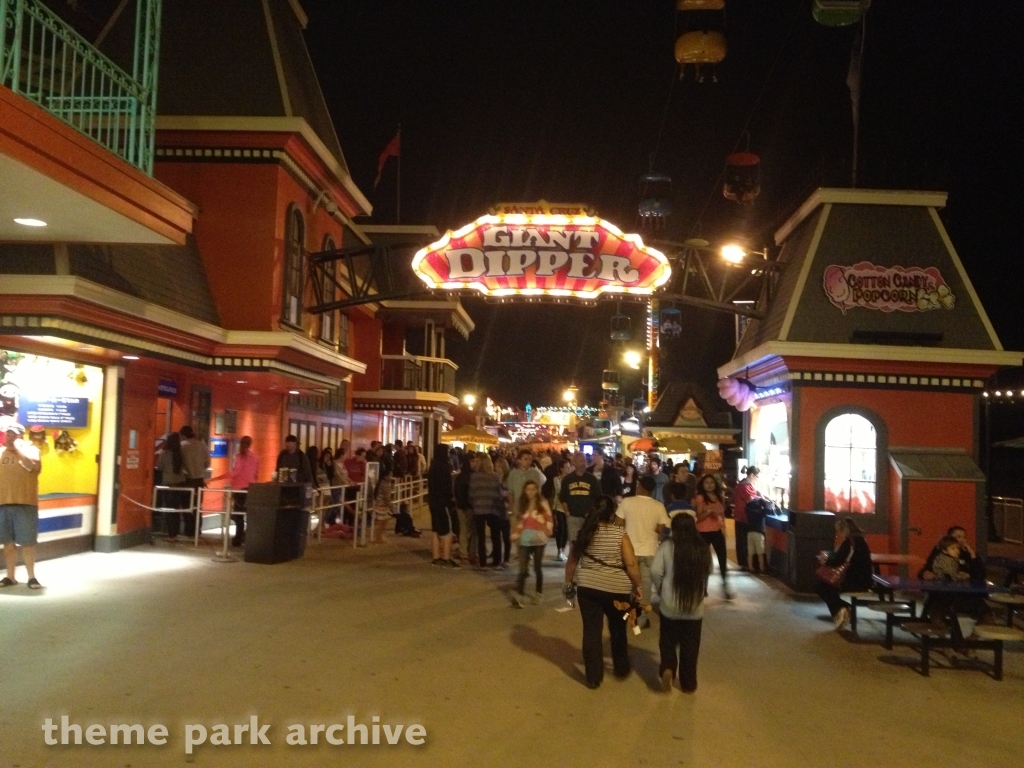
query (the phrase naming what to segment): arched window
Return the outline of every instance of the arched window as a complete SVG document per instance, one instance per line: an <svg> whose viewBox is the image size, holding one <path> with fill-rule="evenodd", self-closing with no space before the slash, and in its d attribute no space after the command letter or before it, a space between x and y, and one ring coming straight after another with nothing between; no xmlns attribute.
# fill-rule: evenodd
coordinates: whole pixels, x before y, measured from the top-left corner
<svg viewBox="0 0 1024 768"><path fill-rule="evenodd" d="M824 509L839 513L872 514L876 511L878 452L878 437L874 425L862 415L851 412L839 414L827 422L824 432Z"/></svg>
<svg viewBox="0 0 1024 768"><path fill-rule="evenodd" d="M323 263L323 269L321 287L322 298L324 303L335 301L335 285L331 277L335 275L336 261ZM320 313L320 340L333 344L335 340L335 319L336 311L332 311ZM335 250L336 246L334 240L330 235L325 235L321 250L326 251Z"/></svg>
<svg viewBox="0 0 1024 768"><path fill-rule="evenodd" d="M284 289L282 315L284 321L294 326L301 326L305 267L305 230L303 216L296 206L292 206L289 210L287 217L284 272Z"/></svg>

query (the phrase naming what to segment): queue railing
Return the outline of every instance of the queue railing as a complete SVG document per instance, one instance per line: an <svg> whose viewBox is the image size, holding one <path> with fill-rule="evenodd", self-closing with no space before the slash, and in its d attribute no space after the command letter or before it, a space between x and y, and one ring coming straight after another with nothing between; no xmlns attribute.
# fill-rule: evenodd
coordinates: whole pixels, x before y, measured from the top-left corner
<svg viewBox="0 0 1024 768"><path fill-rule="evenodd" d="M159 512L162 514L168 514L175 513L183 515L192 513L195 507L196 495L197 489L193 487L156 485L153 489L152 498L150 509L154 512ZM170 507L162 506L159 502L166 501L168 493L173 495L184 494L188 494L188 503L186 507Z"/></svg>

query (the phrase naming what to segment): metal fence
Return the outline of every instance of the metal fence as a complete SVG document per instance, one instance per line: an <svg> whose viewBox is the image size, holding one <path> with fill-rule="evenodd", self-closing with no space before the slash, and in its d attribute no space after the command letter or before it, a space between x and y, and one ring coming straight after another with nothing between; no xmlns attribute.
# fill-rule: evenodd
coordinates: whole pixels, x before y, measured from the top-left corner
<svg viewBox="0 0 1024 768"><path fill-rule="evenodd" d="M221 521L220 531L223 537L225 558L230 547L227 535L231 514L245 515L245 511L234 511L233 506L233 494L246 494L247 491L228 488L203 488L154 486L151 507L152 512L191 515L195 517L194 543L198 548L202 534L203 518L216 515ZM340 517L346 508L353 516L353 547L364 546L373 539L373 493L361 484L326 486L314 489L310 517L310 537L318 543L322 540L326 519L332 511L337 511ZM411 510L416 506L426 502L426 478L411 478L392 484L392 506L397 510L401 504L407 504ZM160 502L165 501L167 492L188 495L187 507L182 508L161 506Z"/></svg>
<svg viewBox="0 0 1024 768"><path fill-rule="evenodd" d="M132 74L127 73L38 0L0 0L0 83L31 101L147 174L152 175L161 7L162 0L136 0L135 31Z"/></svg>
<svg viewBox="0 0 1024 768"><path fill-rule="evenodd" d="M993 511L993 518L997 533L1004 542L1020 544L1024 542L1024 500L1017 498L1013 498L997 496L991 496L990 500Z"/></svg>

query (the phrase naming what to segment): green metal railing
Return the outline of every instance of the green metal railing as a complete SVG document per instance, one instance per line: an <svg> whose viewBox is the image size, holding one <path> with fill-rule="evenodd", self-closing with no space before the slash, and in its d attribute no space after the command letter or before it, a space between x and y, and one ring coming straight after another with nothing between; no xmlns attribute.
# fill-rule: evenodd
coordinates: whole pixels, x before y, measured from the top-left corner
<svg viewBox="0 0 1024 768"><path fill-rule="evenodd" d="M161 0L136 0L133 70L131 76L103 54L38 0L0 0L0 83L33 102L149 175L153 166L157 71L159 55Z"/></svg>

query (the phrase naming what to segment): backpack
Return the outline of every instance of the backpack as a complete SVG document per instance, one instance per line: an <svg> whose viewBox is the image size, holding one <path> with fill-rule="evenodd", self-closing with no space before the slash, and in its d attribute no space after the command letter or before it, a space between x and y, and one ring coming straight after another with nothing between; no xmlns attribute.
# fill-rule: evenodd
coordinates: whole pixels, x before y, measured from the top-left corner
<svg viewBox="0 0 1024 768"><path fill-rule="evenodd" d="M765 518L770 514L778 514L779 510L778 506L771 500L762 496L758 496L748 501L745 508L748 520L747 524L749 530L764 532L765 524Z"/></svg>

